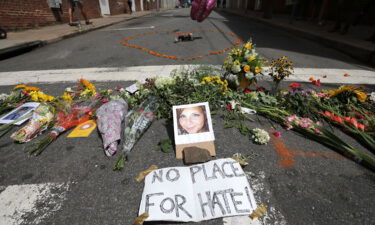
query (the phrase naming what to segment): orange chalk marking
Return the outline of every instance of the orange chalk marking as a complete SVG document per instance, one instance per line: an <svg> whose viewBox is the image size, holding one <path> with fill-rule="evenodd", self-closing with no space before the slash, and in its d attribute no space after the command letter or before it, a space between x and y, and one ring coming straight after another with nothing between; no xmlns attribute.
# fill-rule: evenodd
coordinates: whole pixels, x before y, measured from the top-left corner
<svg viewBox="0 0 375 225"><path fill-rule="evenodd" d="M295 162L294 155L308 157L312 157L333 158L345 158L344 156L337 154L323 153L303 152L292 151L288 149L282 139L272 136L271 139L274 147L279 156L279 159L278 164L282 167L286 168L290 168L294 166Z"/></svg>
<svg viewBox="0 0 375 225"><path fill-rule="evenodd" d="M152 51L140 46L134 45L127 43L129 40L137 38L146 35L151 35L159 33L168 33L180 35L183 35L184 33L177 32L171 31L156 31L154 32L147 32L135 35L129 36L123 39L120 43L122 45L133 48L142 50L143 51L150 54L151 55L161 57L172 60L190 61L193 60L200 59L203 57L201 56L194 56L185 58L173 56L166 55L156 52ZM232 48L237 45L241 44L243 41L241 38L233 33L226 32L219 30L205 30L208 32L214 32L226 34L229 36L235 37L238 39L237 40L233 46L217 51L213 51L208 54L203 55L206 56L215 55L224 53ZM186 33L195 33L204 32L204 30L195 30L191 31Z"/></svg>

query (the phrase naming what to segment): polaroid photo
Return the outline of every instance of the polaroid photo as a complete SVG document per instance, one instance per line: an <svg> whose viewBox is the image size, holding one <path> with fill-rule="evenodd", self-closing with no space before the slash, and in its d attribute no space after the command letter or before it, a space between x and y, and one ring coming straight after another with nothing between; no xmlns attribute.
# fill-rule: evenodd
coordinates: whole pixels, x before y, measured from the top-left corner
<svg viewBox="0 0 375 225"><path fill-rule="evenodd" d="M193 104L173 106L173 117L174 129L175 143L176 145L197 143L200 142L207 142L214 141L215 139L212 124L211 116L208 102L206 102Z"/></svg>
<svg viewBox="0 0 375 225"><path fill-rule="evenodd" d="M39 106L40 103L36 102L28 102L18 107L7 114L0 118L0 123L3 124L7 124L12 122L18 119L32 111ZM18 123L13 123L16 125L20 125L26 121L32 116L30 114L30 117L29 117L17 122Z"/></svg>

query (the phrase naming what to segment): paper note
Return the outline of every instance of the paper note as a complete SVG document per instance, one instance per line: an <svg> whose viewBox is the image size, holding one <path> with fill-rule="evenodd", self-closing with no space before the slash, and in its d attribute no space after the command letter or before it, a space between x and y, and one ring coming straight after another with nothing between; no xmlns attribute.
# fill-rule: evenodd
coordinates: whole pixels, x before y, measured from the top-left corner
<svg viewBox="0 0 375 225"><path fill-rule="evenodd" d="M220 159L187 167L172 167L155 170L148 174L145 179L145 185L139 211L139 216L146 212L150 215L145 221L182 221L186 222L191 221L197 222L222 217L241 215L250 215L257 207L254 197L246 176L241 167L235 160L227 158L228 159Z"/></svg>

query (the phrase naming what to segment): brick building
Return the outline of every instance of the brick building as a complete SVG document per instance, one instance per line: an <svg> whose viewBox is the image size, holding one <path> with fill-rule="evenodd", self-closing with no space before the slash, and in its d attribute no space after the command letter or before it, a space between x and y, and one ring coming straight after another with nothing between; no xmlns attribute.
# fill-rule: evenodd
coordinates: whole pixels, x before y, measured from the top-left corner
<svg viewBox="0 0 375 225"><path fill-rule="evenodd" d="M12 30L32 28L58 23L64 23L68 22L68 0L0 0L0 27L9 31ZM128 0L83 0L84 8L87 13L89 18L97 18L107 14L115 15L129 12ZM150 10L156 8L156 0L133 0L133 11Z"/></svg>

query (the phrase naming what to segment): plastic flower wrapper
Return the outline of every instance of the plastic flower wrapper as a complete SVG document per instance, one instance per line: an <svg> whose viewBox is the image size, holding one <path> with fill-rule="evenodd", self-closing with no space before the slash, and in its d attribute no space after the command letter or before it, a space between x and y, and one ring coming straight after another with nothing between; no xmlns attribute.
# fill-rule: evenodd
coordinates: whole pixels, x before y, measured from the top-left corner
<svg viewBox="0 0 375 225"><path fill-rule="evenodd" d="M96 112L97 120L97 124L98 128L103 140L103 145L106 156L111 156L115 154L117 150L119 143L121 139L121 126L122 122L125 118L128 108L128 104L122 99L117 100L113 100L106 103L101 106Z"/></svg>
<svg viewBox="0 0 375 225"><path fill-rule="evenodd" d="M95 110L95 106L99 102L94 100L95 101L90 101L81 103L71 104L65 104L56 114L56 123L54 129L45 137L41 140L32 145L28 152L31 156L32 154L38 155L42 153L45 148L55 140L56 140L59 135L68 130L76 126L89 120L92 114Z"/></svg>
<svg viewBox="0 0 375 225"><path fill-rule="evenodd" d="M121 170L124 166L125 160L135 144L151 124L154 119L156 111L158 107L158 102L157 104L156 98L151 97L147 99L136 109L128 112L125 119L125 126L123 148L122 153L113 168L113 170Z"/></svg>
<svg viewBox="0 0 375 225"><path fill-rule="evenodd" d="M32 115L32 117L26 125L11 135L11 138L18 142L22 143L27 142L31 140L40 134L45 130L46 130L52 121L54 117L54 115L52 111L52 107L46 104L40 104L35 110Z"/></svg>

